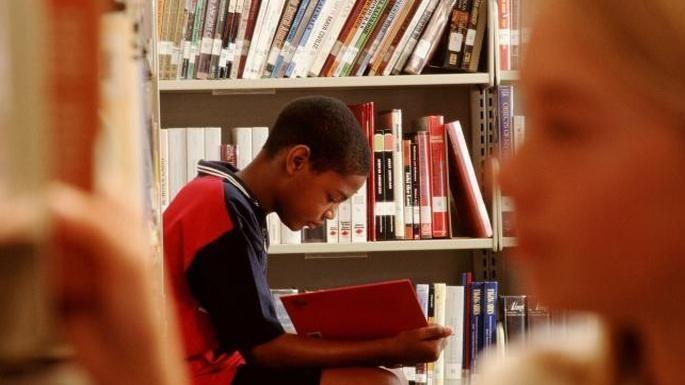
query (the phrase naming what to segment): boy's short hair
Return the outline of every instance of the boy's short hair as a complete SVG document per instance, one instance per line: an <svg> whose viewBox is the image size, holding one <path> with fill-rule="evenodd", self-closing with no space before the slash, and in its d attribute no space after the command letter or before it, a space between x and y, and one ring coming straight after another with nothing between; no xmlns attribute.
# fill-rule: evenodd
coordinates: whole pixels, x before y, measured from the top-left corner
<svg viewBox="0 0 685 385"><path fill-rule="evenodd" d="M344 175L367 175L370 168L370 152L368 140L365 136L355 116L343 102L335 98L319 96L297 98L285 106L275 121L264 148L268 156L273 156L281 150L297 145L307 145L311 150L310 161L314 170L318 172L334 171Z"/></svg>

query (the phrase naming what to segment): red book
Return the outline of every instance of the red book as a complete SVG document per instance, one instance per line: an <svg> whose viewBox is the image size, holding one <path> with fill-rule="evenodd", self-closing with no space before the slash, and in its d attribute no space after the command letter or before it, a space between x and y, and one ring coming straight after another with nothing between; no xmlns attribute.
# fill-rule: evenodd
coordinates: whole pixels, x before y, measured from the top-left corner
<svg viewBox="0 0 685 385"><path fill-rule="evenodd" d="M449 184L457 209L457 214L469 236L485 238L493 236L493 230L483 198L469 154L468 147L459 121L455 121L445 124L448 146Z"/></svg>
<svg viewBox="0 0 685 385"><path fill-rule="evenodd" d="M506 71L512 69L511 64L511 9L511 0L498 0L499 14L499 45L500 70Z"/></svg>
<svg viewBox="0 0 685 385"><path fill-rule="evenodd" d="M292 295L282 296L281 300L299 335L315 336L327 339L350 340L365 340L392 337L402 332L427 326L427 322L417 298L413 285L409 279L383 282L355 286L351 286Z"/></svg>
<svg viewBox="0 0 685 385"><path fill-rule="evenodd" d="M56 149L54 167L56 177L63 182L88 190L93 188L93 167L94 143L100 127L98 114L99 102L99 82L98 65L90 65L85 63L93 63L100 54L99 46L101 9L98 1L84 0L49 0L47 6L49 32L45 35L50 38L50 55L47 61L51 64L46 67L48 71L48 85L51 99L49 104L50 128L53 140L51 148Z"/></svg>
<svg viewBox="0 0 685 385"><path fill-rule="evenodd" d="M445 136L444 117L440 115L433 115L420 118L419 124L428 130L430 137L430 152L431 172L430 176L431 188L432 234L433 238L445 238L449 236L449 220L448 205L447 165Z"/></svg>
<svg viewBox="0 0 685 385"><path fill-rule="evenodd" d="M420 239L431 239L433 234L432 227L431 194L431 157L429 139L429 133L424 129L418 126L416 137L418 152L418 168L419 180L420 234Z"/></svg>
<svg viewBox="0 0 685 385"><path fill-rule="evenodd" d="M361 104L348 106L359 122L362 130L367 138L371 151L370 168L369 175L367 179L367 232L369 241L376 241L374 214L373 208L374 208L376 201L374 194L375 189L374 168L373 135L373 120L374 108L373 101Z"/></svg>

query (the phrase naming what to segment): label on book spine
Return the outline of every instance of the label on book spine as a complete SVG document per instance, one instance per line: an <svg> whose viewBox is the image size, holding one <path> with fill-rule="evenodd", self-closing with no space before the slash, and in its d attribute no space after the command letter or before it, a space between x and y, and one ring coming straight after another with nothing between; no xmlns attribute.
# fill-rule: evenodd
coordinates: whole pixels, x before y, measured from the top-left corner
<svg viewBox="0 0 685 385"><path fill-rule="evenodd" d="M434 197L432 198L432 202L433 208L431 209L435 212L447 212L447 198L443 196L439 196L441 197Z"/></svg>
<svg viewBox="0 0 685 385"><path fill-rule="evenodd" d="M200 49L200 53L203 54L211 54L212 50L213 43L213 39L207 37L203 37L202 40Z"/></svg>

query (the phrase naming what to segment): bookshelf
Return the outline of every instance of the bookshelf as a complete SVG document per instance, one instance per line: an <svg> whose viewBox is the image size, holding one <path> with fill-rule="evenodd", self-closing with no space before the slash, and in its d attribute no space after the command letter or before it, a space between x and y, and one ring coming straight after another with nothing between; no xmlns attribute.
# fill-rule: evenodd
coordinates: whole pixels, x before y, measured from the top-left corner
<svg viewBox="0 0 685 385"><path fill-rule="evenodd" d="M228 137L230 127L245 126L270 126L283 106L294 98L315 94L337 97L352 105L374 100L377 112L401 107L406 128L419 117L430 114L445 114L445 121L460 120L470 147L472 160L486 196L493 197L488 204L495 235L491 238L461 238L409 241L389 241L347 244L306 243L296 245L273 245L270 249L270 279L275 287L287 285L293 282L288 276L296 276L305 286L314 284L308 275L301 274L300 264L312 255L330 256L320 263L332 266L338 281L342 277L353 277L361 282L381 279L384 275L380 268L355 272L363 254L363 260L391 258L404 268L395 272L419 281L442 279L455 284L460 271L473 271L480 275L484 259L491 259L495 252L501 249L502 241L496 226L496 194L492 193L493 187L482 185L482 176L486 158L494 153L496 136L488 90L496 81L495 33L488 32L483 42L484 53L479 72L383 76L256 79L192 80L159 80L157 84L161 127L223 127L223 137ZM488 14L488 31L496 31L497 18L492 10L496 10L496 0L487 0ZM422 263L426 258L439 260L442 267L425 272Z"/></svg>
<svg viewBox="0 0 685 385"><path fill-rule="evenodd" d="M500 71L499 83L511 83L516 82L520 79L520 75L519 71Z"/></svg>

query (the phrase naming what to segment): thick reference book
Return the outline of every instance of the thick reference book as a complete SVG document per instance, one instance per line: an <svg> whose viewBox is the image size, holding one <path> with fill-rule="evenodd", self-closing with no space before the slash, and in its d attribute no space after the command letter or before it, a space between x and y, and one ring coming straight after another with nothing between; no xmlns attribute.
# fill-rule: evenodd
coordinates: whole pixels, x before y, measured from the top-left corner
<svg viewBox="0 0 685 385"><path fill-rule="evenodd" d="M298 334L330 339L351 340L364 340L390 337L404 331L424 327L428 325L418 301L414 287L410 280L405 279L329 289L280 297Z"/></svg>

